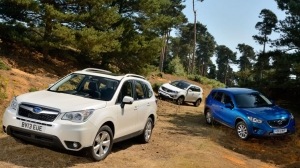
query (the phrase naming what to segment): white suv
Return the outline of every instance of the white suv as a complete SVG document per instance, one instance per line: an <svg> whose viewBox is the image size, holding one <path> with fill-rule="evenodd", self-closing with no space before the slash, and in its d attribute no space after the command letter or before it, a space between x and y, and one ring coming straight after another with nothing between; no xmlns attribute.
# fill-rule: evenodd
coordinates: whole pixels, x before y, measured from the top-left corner
<svg viewBox="0 0 300 168"><path fill-rule="evenodd" d="M196 85L194 85L186 81L181 80L177 80L172 82L164 84L159 88L158 92L158 96L161 98L166 98L174 100L178 105L184 104L182 103L184 102L191 102L195 105L194 106L198 107L202 101L203 93L203 92L202 88Z"/></svg>
<svg viewBox="0 0 300 168"><path fill-rule="evenodd" d="M151 86L149 82L143 77L135 74L119 75L104 70L92 68L88 68L83 70L72 73L61 79L46 90L28 93L13 98L10 105L6 110L3 117L3 131L9 135L21 139L54 147L60 147L68 150L77 151L86 149L91 157L96 161L102 160L110 153L113 143L133 137L138 136L142 142L147 143L151 136L152 131L157 119L157 101Z"/></svg>

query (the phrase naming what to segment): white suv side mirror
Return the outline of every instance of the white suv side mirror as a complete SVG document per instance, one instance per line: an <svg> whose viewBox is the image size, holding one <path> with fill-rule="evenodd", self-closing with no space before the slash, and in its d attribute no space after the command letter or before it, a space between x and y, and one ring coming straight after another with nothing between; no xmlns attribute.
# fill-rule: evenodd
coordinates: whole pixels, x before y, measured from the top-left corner
<svg viewBox="0 0 300 168"><path fill-rule="evenodd" d="M133 98L129 96L125 96L122 101L121 106L121 108L124 108L125 104L132 104L134 100Z"/></svg>

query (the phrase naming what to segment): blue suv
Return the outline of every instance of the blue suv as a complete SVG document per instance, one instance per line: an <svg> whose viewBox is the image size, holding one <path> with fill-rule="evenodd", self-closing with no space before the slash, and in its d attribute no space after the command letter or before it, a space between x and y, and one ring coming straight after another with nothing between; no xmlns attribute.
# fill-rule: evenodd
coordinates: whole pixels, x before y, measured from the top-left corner
<svg viewBox="0 0 300 168"><path fill-rule="evenodd" d="M216 121L222 124L230 127L236 130L238 137L245 140L251 135L260 136L279 136L293 134L295 131L295 120L292 114L286 110L276 105L261 93L255 90L244 88L220 88L218 89L213 89L207 97L205 102L204 113L207 123L211 124Z"/></svg>

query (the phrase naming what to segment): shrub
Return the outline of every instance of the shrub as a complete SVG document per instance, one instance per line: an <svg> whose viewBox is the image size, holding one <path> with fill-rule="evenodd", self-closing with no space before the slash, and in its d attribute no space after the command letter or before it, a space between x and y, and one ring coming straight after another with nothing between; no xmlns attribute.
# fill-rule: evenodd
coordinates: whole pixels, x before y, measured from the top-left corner
<svg viewBox="0 0 300 168"><path fill-rule="evenodd" d="M0 61L0 69L5 70L11 70L11 68L7 65Z"/></svg>
<svg viewBox="0 0 300 168"><path fill-rule="evenodd" d="M172 59L168 65L167 69L167 73L179 76L185 76L184 66L183 66L179 57L177 55L176 57Z"/></svg>
<svg viewBox="0 0 300 168"><path fill-rule="evenodd" d="M160 71L158 74L155 75L161 78L163 77L163 75Z"/></svg>
<svg viewBox="0 0 300 168"><path fill-rule="evenodd" d="M198 82L202 84L204 84L210 86L212 88L220 88L225 87L225 84L222 83L218 81L213 79L209 79L209 78L198 75L189 75L186 77L190 80L194 80L192 81Z"/></svg>
<svg viewBox="0 0 300 168"><path fill-rule="evenodd" d="M34 92L39 90L36 88L30 88L29 92Z"/></svg>
<svg viewBox="0 0 300 168"><path fill-rule="evenodd" d="M162 85L164 84L160 82L158 83L156 83L152 84L152 87L155 93L156 92L157 94L159 87L160 89L161 84Z"/></svg>

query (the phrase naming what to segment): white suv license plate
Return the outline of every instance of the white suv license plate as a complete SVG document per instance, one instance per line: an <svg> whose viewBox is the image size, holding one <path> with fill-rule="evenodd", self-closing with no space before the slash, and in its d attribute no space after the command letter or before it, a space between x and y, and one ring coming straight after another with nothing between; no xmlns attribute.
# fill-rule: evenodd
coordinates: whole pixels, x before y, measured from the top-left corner
<svg viewBox="0 0 300 168"><path fill-rule="evenodd" d="M274 132L274 134L282 134L287 132L287 129L276 129L272 132Z"/></svg>
<svg viewBox="0 0 300 168"><path fill-rule="evenodd" d="M30 130L36 131L39 132L44 132L44 128L45 126L33 123L21 121L20 123L20 127Z"/></svg>

